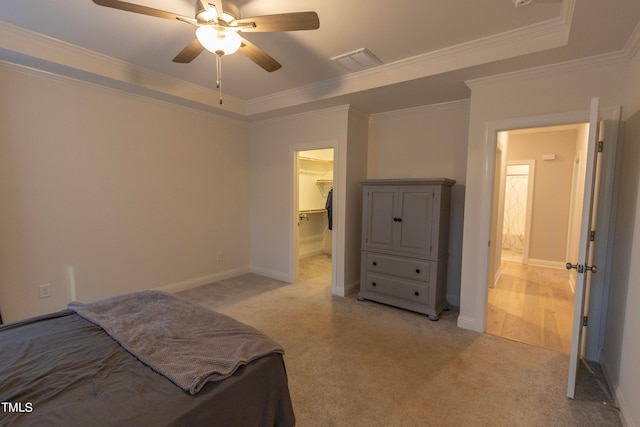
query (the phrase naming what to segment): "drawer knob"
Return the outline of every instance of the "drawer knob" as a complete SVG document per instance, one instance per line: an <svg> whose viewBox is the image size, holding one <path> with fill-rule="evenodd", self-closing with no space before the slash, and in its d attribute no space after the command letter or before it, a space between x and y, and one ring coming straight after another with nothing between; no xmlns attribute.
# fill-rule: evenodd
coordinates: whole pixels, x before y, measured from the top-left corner
<svg viewBox="0 0 640 427"><path fill-rule="evenodd" d="M419 268L414 271L418 274L420 274L421 270Z"/></svg>
<svg viewBox="0 0 640 427"><path fill-rule="evenodd" d="M414 292L415 296L419 296L419 292L417 291Z"/></svg>
<svg viewBox="0 0 640 427"><path fill-rule="evenodd" d="M372 264L374 265L372 266L377 266L377 262L374 261Z"/></svg>
<svg viewBox="0 0 640 427"><path fill-rule="evenodd" d="M375 288L376 284L375 282L374 282L372 282L372 286L374 286Z"/></svg>

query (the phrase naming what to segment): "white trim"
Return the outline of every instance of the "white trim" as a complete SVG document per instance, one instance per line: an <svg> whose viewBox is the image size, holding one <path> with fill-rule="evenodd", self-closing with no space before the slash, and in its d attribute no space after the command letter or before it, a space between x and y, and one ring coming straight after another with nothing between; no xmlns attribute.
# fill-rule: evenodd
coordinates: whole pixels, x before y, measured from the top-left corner
<svg viewBox="0 0 640 427"><path fill-rule="evenodd" d="M249 100L245 103L247 115L257 114L306 103L310 100L321 100L421 78L504 59L510 58L566 45L569 37L571 16L574 7L563 9L563 15L547 21L419 55L393 62L388 64L316 83ZM569 0L568 3L573 4L575 0Z"/></svg>
<svg viewBox="0 0 640 427"><path fill-rule="evenodd" d="M345 296L354 295L358 293L360 289L360 283L359 279L357 280L345 285L344 290L342 294L337 294L336 292L336 295L344 297Z"/></svg>
<svg viewBox="0 0 640 427"><path fill-rule="evenodd" d="M259 275L278 280L285 282L290 283L289 276L288 272L282 272L263 268L254 266L251 266L249 272Z"/></svg>
<svg viewBox="0 0 640 427"><path fill-rule="evenodd" d="M154 288L154 290L158 290L170 293L176 293L182 291L209 284L251 272L250 271L249 267L241 267L235 269L223 271L224 272L213 273L208 275L190 279L176 283Z"/></svg>
<svg viewBox="0 0 640 427"><path fill-rule="evenodd" d="M464 316L460 315L457 320L457 326L460 328L474 331L484 333L485 328L483 323L481 330L479 327L480 325L477 321L477 319Z"/></svg>
<svg viewBox="0 0 640 427"><path fill-rule="evenodd" d="M640 23L639 21L626 44L623 50L629 58L633 58L640 50Z"/></svg>
<svg viewBox="0 0 640 427"><path fill-rule="evenodd" d="M244 115L245 109L242 100L226 95L224 105L219 105L217 91L157 72L102 54L4 22L0 21L0 38L3 42L3 48L22 54L91 74L85 77L89 80L99 78L104 78L198 103L214 109Z"/></svg>
<svg viewBox="0 0 640 427"><path fill-rule="evenodd" d="M290 162L289 175L289 186L290 190L289 205L290 224L289 255L289 272L287 281L292 283L298 280L299 274L299 231L297 223L299 219L298 204L298 151L304 151L322 149L333 149L333 177L334 181L333 192L333 200L340 200L339 197L341 189L339 184L343 178L339 170L339 140L299 143L289 145L289 158ZM344 257L340 257L338 249L342 234L344 230L343 221L334 209L333 214L332 258L331 287L333 294L345 296L345 285L340 286L338 279L338 271L344 271Z"/></svg>
<svg viewBox="0 0 640 427"><path fill-rule="evenodd" d="M105 93L117 94L120 96L129 96L142 99L148 102L170 106L176 108L186 110L200 114L214 115L220 119L236 123L245 123L243 120L226 115L222 112L211 111L206 109L200 108L192 104L181 104L165 98L125 90L119 87L109 86L79 78L55 73L49 71L38 69L24 65L0 60L0 69L5 69L9 71L19 73L66 84L70 84L101 91Z"/></svg>
<svg viewBox="0 0 640 427"><path fill-rule="evenodd" d="M474 259L465 261L475 265L475 271L479 281L477 286L478 292L475 302L475 318L466 317L458 320L458 326L484 333L486 329L486 317L488 297L488 286L489 246L481 243L491 241L492 204L493 198L496 154L498 137L498 132L518 129L560 125L571 123L585 122L589 119L588 110L584 110L536 116L507 119L487 122L485 126L485 135L483 147L485 166L483 170L482 183L481 206L477 213L479 232L478 246L473 253Z"/></svg>
<svg viewBox="0 0 640 427"><path fill-rule="evenodd" d="M526 264L530 265L530 266L550 268L565 270L566 269L565 262L560 261L556 261L530 258Z"/></svg>
<svg viewBox="0 0 640 427"><path fill-rule="evenodd" d="M451 306L456 307L460 307L460 296L457 294L447 294L447 301L450 307Z"/></svg>
<svg viewBox="0 0 640 427"><path fill-rule="evenodd" d="M511 72L493 75L465 81L466 85L471 88L514 80L526 81L535 78L540 78L548 76L556 76L563 73L573 73L579 70L592 69L604 66L609 66L616 63L626 63L630 60L624 50L600 55L548 65L544 65Z"/></svg>
<svg viewBox="0 0 640 427"><path fill-rule="evenodd" d="M450 108L454 108L464 104L465 105L469 105L471 101L470 99L462 99L464 100L459 100L421 106L379 113L372 114L370 115L371 119L378 121L386 119L392 119L398 116L403 116L415 112L433 112L439 110Z"/></svg>

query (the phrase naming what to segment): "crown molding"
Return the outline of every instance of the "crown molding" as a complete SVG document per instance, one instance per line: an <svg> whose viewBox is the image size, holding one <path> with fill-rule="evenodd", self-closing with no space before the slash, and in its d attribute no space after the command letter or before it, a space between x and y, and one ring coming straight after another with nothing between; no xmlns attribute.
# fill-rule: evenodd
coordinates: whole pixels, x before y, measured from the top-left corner
<svg viewBox="0 0 640 427"><path fill-rule="evenodd" d="M181 99L208 107L244 116L244 101L230 96L225 96L223 105L218 105L218 92L198 85L141 67L47 36L4 22L0 21L0 47L16 53L66 67L86 73L85 78L90 81L95 76L95 81L104 84L104 79L110 80L164 95Z"/></svg>
<svg viewBox="0 0 640 427"><path fill-rule="evenodd" d="M628 63L629 59L627 55L623 50L616 52L610 53L549 65L545 65L517 71L489 76L465 81L465 84L472 89L476 87L493 84L510 80L527 80L562 73L570 73L579 70Z"/></svg>
<svg viewBox="0 0 640 427"><path fill-rule="evenodd" d="M155 93L161 98L202 106L206 110L244 117L275 111L417 79L566 45L569 35L575 0L564 1L560 16L550 20L401 60L388 64L316 83L245 101L225 95L224 104L219 105L216 91L138 66L50 37L0 21L0 49L4 49L57 66L57 73L64 67L82 72L82 79L105 85L114 84L151 96Z"/></svg>
<svg viewBox="0 0 640 427"><path fill-rule="evenodd" d="M636 26L625 46L624 51L630 59L637 55L640 50L640 21Z"/></svg>
<svg viewBox="0 0 640 427"><path fill-rule="evenodd" d="M470 105L470 99L465 99L461 100L451 101L440 103L421 106L373 114L372 113L371 118L377 121L388 119L392 119L397 116L404 116L413 113L430 112Z"/></svg>
<svg viewBox="0 0 640 427"><path fill-rule="evenodd" d="M246 101L246 112L250 115L293 106L313 101L330 98L435 75L446 72L567 45L570 27L567 23L571 18L562 16L555 19L435 51L332 79Z"/></svg>

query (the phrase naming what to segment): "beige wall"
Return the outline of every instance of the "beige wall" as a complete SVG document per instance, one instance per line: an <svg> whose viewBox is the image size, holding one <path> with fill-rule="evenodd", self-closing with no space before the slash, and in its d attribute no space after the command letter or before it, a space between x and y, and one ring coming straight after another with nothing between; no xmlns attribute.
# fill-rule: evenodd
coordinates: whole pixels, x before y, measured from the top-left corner
<svg viewBox="0 0 640 427"><path fill-rule="evenodd" d="M5 322L64 308L72 297L84 301L144 289L199 283L249 270L249 139L247 125L201 112L52 76L0 67L0 250L0 308ZM37 286L51 284L52 297L38 299ZM224 259L216 261L220 251Z"/></svg>
<svg viewBox="0 0 640 427"><path fill-rule="evenodd" d="M579 64L569 64L564 68L542 71L516 73L512 75L469 82L472 92L467 155L467 165L461 287L461 311L458 324L463 327L484 332L486 304L486 284L484 280L488 275L488 268L491 214L490 204L492 191L493 161L495 154L495 141L489 138L490 129L501 130L548 125L567 124L555 122L560 117L572 122L587 121L591 97L599 97L603 107L623 105L627 75L627 64L619 61L614 61L595 67L586 67Z"/></svg>
<svg viewBox="0 0 640 427"><path fill-rule="evenodd" d="M547 69L469 82L472 92L469 131L467 182L464 225L461 307L458 323L461 327L483 331L486 306L486 284L477 278L486 277L488 256L487 244L490 225L490 208L484 201L488 193L490 178L486 163L477 159L487 159L491 170L492 146L493 142L489 136L495 131L539 125L560 124L558 120L569 117L573 122L586 120L591 97L599 97L602 109L611 112L611 107L622 106L623 118L629 117L640 105L638 49L631 64L617 56L608 61L599 61L597 66L588 66L583 61ZM625 266L623 261L615 260L609 270L600 270L604 278L619 270L622 276L619 282L611 282L610 292L625 292L626 299L619 296L610 300L606 321L607 341L610 333L612 342L604 345L602 360L619 403L623 406L622 417L628 417L627 425L637 425L640 421L638 410L631 402L639 394L636 365L640 352L639 339L630 332L638 322L633 309L639 302L637 293L624 291L639 288L636 273L625 277L625 272L633 273L634 265ZM630 256L638 252L637 230L640 216L638 212L638 189L635 178L627 199L618 198L617 212L626 211L629 216L626 224L634 227L634 235L630 229L622 231L622 241L609 242L615 252L626 241ZM587 345L597 345L589 352L596 353L604 332L602 327L587 328ZM625 157L622 161L637 169L638 160ZM589 324L604 325L605 318L593 319L590 315ZM598 298L597 302L601 304L604 298ZM636 137L631 144L638 144Z"/></svg>
<svg viewBox="0 0 640 427"><path fill-rule="evenodd" d="M455 179L456 183L452 191L448 281L447 297L450 304L458 306L460 302L460 274L462 251L462 238L466 176L466 151L468 131L469 100L461 101L374 115L371 122L369 143L368 178L426 178L441 177Z"/></svg>
<svg viewBox="0 0 640 427"><path fill-rule="evenodd" d="M358 126L364 129L359 132L351 128L359 119L347 106L258 122L251 124L251 205L251 271L286 281L293 281L296 259L292 252L294 237L293 227L297 220L297 208L292 205L293 177L293 151L334 147L334 219L333 223L334 259L338 264L334 270L334 292L342 295L358 284L359 258L360 217L356 218L361 200L358 180L364 178L367 154L361 150L367 145L366 120Z"/></svg>
<svg viewBox="0 0 640 427"><path fill-rule="evenodd" d="M507 155L507 161L535 160L535 177L532 210L531 229L529 253L530 263L564 268L566 258L572 178L577 136L577 130L570 130L521 133L510 133ZM545 154L552 154L556 156L555 160L542 160Z"/></svg>
<svg viewBox="0 0 640 427"><path fill-rule="evenodd" d="M636 309L640 303L640 218L640 52L636 51L629 70L626 112L627 120L624 127L624 142L619 154L618 168L620 173L617 195L618 204L615 219L615 232L611 283L608 306L604 348L602 355L602 363L618 403L622 408L621 414L626 426L640 426L640 407L637 403L637 398L640 394L640 371L637 364L640 359L640 336L637 332L637 327L640 323L640 312Z"/></svg>

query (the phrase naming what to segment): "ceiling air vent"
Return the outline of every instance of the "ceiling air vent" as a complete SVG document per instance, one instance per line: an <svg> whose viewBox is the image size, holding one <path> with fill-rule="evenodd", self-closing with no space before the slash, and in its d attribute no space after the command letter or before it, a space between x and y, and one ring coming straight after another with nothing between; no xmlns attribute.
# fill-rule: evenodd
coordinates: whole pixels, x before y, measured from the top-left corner
<svg viewBox="0 0 640 427"><path fill-rule="evenodd" d="M380 60L366 48L361 48L352 52L344 54L332 58L330 59L336 61L347 69L353 72L377 66L383 64Z"/></svg>

